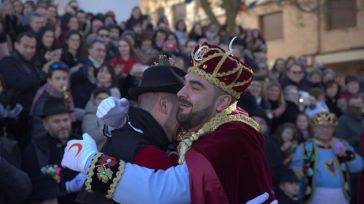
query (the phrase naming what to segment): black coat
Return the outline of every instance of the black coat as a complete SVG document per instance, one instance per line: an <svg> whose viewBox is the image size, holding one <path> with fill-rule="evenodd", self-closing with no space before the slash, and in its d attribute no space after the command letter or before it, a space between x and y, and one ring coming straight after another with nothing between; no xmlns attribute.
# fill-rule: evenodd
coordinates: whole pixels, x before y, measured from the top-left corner
<svg viewBox="0 0 364 204"><path fill-rule="evenodd" d="M44 83L46 78L46 74L39 69L34 65L33 61L27 61L23 59L21 55L17 51L10 56L3 58L0 62L0 73L4 77L6 89L13 91L14 93L12 102L16 104L17 103L21 104L25 113L29 112L32 102L34 96L38 88Z"/></svg>
<svg viewBox="0 0 364 204"><path fill-rule="evenodd" d="M299 200L300 199L295 200L286 195L279 189L278 189L276 193L276 198L277 196L278 202L280 204L302 204L303 202Z"/></svg>
<svg viewBox="0 0 364 204"><path fill-rule="evenodd" d="M151 114L142 109L138 108L131 108L129 111L129 124L124 125L122 128L111 131L112 137L108 138L101 151L106 154L128 162L131 162L136 154L140 149L146 145L152 145L158 147L163 151L167 151L170 143L165 132L159 124L153 117ZM95 203L114 203L113 200L107 199L102 195L97 193L89 193L85 191L84 186L80 192L77 198L78 202Z"/></svg>
<svg viewBox="0 0 364 204"><path fill-rule="evenodd" d="M83 64L83 66L81 67L75 72L70 75L71 91L72 97L74 101L75 107L79 108L84 109L92 94L92 93L97 86L97 85L90 81L88 75L88 71L90 66L92 66L96 73L96 70L93 66L93 65L91 61L87 59Z"/></svg>
<svg viewBox="0 0 364 204"><path fill-rule="evenodd" d="M73 203L76 197L75 193L70 194L66 192L65 182L73 179L78 173L65 168L61 168L61 175L61 179L59 183L50 175L45 174L41 172L42 168L48 165L56 165L59 167L61 167L61 162L64 152L65 146L60 143L55 139L48 135L33 140L31 144L27 147L24 153L23 160L23 167L24 171L28 174L32 182L33 190L29 200L35 200L40 201L54 198L58 198L58 203L63 204Z"/></svg>
<svg viewBox="0 0 364 204"><path fill-rule="evenodd" d="M279 120L279 124L282 124L287 122L295 124L296 119L300 112L298 105L295 104L295 103L288 101L286 101L287 106L285 112L280 116L278 120Z"/></svg>

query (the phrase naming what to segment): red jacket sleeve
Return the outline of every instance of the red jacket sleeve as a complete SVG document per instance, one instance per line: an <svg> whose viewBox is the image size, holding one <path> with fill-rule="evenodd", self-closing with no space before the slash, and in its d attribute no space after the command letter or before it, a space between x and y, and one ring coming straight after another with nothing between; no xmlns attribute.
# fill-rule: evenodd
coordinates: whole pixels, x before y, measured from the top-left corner
<svg viewBox="0 0 364 204"><path fill-rule="evenodd" d="M146 145L137 152L132 162L141 166L153 169L157 169L158 170L163 169L163 170L173 166L173 165L170 159L165 152L158 148L154 146L150 145Z"/></svg>

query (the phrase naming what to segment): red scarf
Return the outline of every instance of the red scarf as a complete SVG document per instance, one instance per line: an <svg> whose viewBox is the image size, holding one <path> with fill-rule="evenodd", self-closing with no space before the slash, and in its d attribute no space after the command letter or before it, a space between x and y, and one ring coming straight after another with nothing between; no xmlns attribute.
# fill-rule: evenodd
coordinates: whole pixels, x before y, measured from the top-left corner
<svg viewBox="0 0 364 204"><path fill-rule="evenodd" d="M110 63L114 69L115 68L117 64L120 64L123 68L122 72L126 75L129 75L129 73L133 66L136 62L134 59L135 58L130 57L126 60L125 60L121 57L118 57L114 58L110 60Z"/></svg>

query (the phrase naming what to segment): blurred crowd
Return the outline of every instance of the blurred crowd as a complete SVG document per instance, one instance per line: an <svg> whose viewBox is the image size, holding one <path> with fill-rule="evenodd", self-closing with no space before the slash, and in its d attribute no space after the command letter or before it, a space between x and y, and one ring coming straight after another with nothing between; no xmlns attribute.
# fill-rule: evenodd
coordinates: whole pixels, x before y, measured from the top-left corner
<svg viewBox="0 0 364 204"><path fill-rule="evenodd" d="M0 147L0 158L14 166L22 176L27 176L21 170L27 171L28 167L24 167L26 156L21 156L26 150L28 145L47 134L42 118L44 106L49 98L60 98L72 111L72 134L77 135L87 132L95 139L100 148L105 140L103 134L103 124L95 115L98 104L104 99L110 96L127 98L133 100L128 93L129 88L137 86L145 70L156 61L161 54L171 57L180 69L187 70L190 60L190 54L197 44L207 41L227 49L232 38L237 37L233 43L233 54L252 67L255 76L249 92L240 98L238 105L243 108L260 124L262 132L266 138L267 159L273 175L273 185L277 188L286 189L280 182L295 181L294 176L286 172L291 163L297 148L302 144L312 139L314 135L310 119L320 112L332 112L337 118L334 137L345 140L358 153L360 135L364 130L363 104L364 96L364 74L354 76L341 74L319 62L311 63L307 56L277 58L270 67L267 57L267 45L259 30L237 26L233 32L228 32L224 25L194 23L189 30L183 18L172 25L165 16L153 24L149 15L143 13L139 7L133 8L128 21L117 23L114 12L98 13L90 13L79 8L76 0L69 1L65 9L65 14L57 15L58 8L47 1L28 1L12 0L2 3L0 22L0 120L1 124ZM30 193L25 189L13 195L0 194L4 200L19 201L27 198ZM353 193L352 198L356 197L357 175L353 174L350 179ZM28 182L25 178L20 182ZM18 184L24 187L28 184Z"/></svg>

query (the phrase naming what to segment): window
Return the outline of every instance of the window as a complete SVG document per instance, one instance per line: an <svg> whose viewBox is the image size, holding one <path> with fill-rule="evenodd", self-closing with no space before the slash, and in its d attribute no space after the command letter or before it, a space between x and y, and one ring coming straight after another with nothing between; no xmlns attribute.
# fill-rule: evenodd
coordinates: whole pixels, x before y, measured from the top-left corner
<svg viewBox="0 0 364 204"><path fill-rule="evenodd" d="M281 12L276 12L278 13L273 13L260 16L260 29L263 35L265 40L269 41L272 40L276 40L283 39L283 13Z"/></svg>
<svg viewBox="0 0 364 204"><path fill-rule="evenodd" d="M356 0L330 0L325 2L327 2L327 26L328 30L343 29L351 27L355 27L357 23L357 9Z"/></svg>

